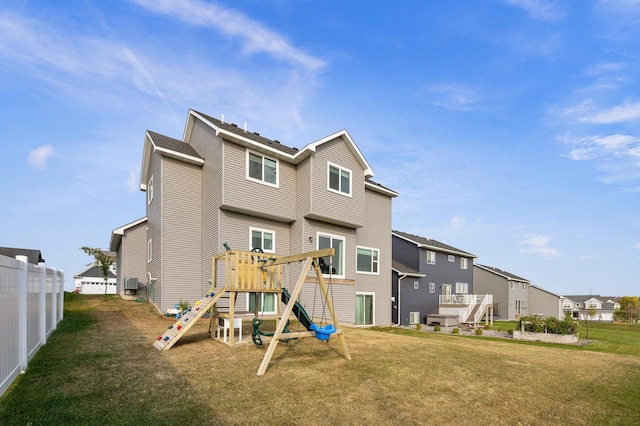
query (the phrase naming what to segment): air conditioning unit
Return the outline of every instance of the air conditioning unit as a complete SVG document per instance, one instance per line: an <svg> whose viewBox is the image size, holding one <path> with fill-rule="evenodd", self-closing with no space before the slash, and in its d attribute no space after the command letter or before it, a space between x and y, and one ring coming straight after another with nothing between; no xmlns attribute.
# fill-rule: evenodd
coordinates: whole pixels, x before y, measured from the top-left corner
<svg viewBox="0 0 640 426"><path fill-rule="evenodd" d="M126 279L125 277L125 284L124 289L127 290L138 290L138 278L131 277L127 277Z"/></svg>

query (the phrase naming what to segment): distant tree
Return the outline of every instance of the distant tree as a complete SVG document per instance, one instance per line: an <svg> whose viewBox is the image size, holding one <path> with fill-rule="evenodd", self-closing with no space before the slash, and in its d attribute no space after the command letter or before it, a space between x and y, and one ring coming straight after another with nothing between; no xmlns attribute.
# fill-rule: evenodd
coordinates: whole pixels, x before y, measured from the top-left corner
<svg viewBox="0 0 640 426"><path fill-rule="evenodd" d="M581 316L585 324L586 328L586 339L589 340L589 324L591 320L592 319L597 316L597 311L596 313L595 305L591 304L588 306L585 305L585 308L580 311Z"/></svg>
<svg viewBox="0 0 640 426"><path fill-rule="evenodd" d="M108 282L108 274L111 267L116 260L106 252L98 248L93 248L85 246L81 246L81 250L87 254L94 257L94 264L101 270L105 283L105 294L107 294Z"/></svg>
<svg viewBox="0 0 640 426"><path fill-rule="evenodd" d="M638 311L640 303L638 296L624 296L619 300L620 306L620 310L623 312L625 321L631 323L633 320L638 319Z"/></svg>

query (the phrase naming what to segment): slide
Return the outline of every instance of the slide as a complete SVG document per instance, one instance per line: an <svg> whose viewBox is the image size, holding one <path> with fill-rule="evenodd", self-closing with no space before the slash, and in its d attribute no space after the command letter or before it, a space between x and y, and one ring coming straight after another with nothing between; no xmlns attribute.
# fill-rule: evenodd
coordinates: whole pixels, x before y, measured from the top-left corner
<svg viewBox="0 0 640 426"><path fill-rule="evenodd" d="M302 305L296 301L293 308L293 312L300 322L308 331L312 331L313 322ZM282 291L281 299L284 304L288 304L291 297L290 294L286 288L283 288Z"/></svg>

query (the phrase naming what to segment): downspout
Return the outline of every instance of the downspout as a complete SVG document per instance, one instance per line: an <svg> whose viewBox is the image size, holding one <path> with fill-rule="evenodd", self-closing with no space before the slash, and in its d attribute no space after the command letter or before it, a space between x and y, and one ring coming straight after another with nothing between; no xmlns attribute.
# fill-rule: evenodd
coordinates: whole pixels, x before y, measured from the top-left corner
<svg viewBox="0 0 640 426"><path fill-rule="evenodd" d="M398 308L397 309L397 313L398 323L393 325L395 326L393 327L397 327L401 325L401 317L400 312L401 314L400 305L401 307L400 302L401 288L400 290L401 284L401 280L405 278L408 274L399 274L397 285L397 304Z"/></svg>

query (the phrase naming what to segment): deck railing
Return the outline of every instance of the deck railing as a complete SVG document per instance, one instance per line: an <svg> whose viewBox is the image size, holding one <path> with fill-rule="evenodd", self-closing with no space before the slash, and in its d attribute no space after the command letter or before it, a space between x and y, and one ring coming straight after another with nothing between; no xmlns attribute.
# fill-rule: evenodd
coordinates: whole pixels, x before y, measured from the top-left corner
<svg viewBox="0 0 640 426"><path fill-rule="evenodd" d="M229 286L229 291L260 292L279 292L282 288L282 264L267 266L266 265L277 259L278 255L267 253L263 253L247 251L229 250L213 257L212 262L212 287L220 287Z"/></svg>

